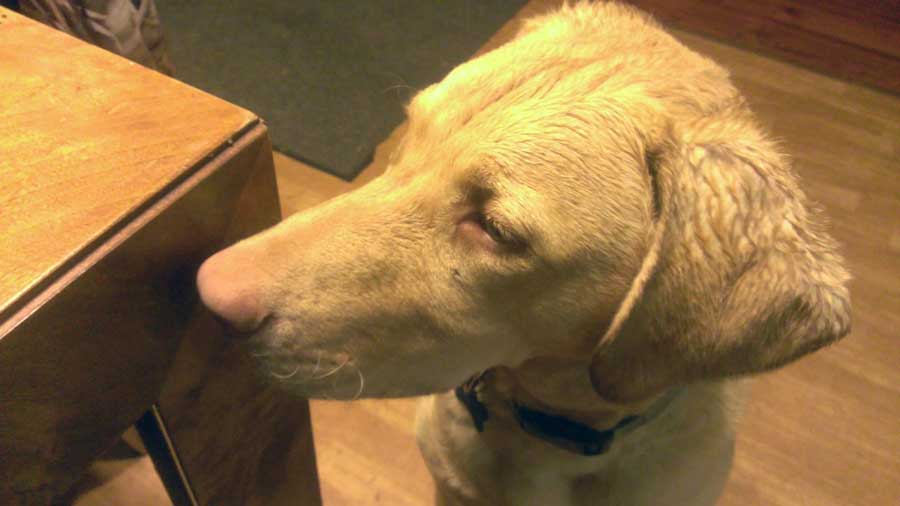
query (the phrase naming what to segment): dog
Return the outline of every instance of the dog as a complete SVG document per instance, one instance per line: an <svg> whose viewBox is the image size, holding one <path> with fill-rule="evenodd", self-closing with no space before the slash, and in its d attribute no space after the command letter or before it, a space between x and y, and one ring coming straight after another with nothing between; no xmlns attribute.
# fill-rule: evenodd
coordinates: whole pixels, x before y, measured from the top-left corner
<svg viewBox="0 0 900 506"><path fill-rule="evenodd" d="M680 44L643 12L617 3L578 3L529 21L511 42L454 69L446 78L418 93L408 105L408 130L384 174L365 186L288 219L209 258L197 274L202 301L246 339L268 377L301 397L345 399L430 395L421 402L416 421L418 443L436 483L436 503L443 505L714 505L727 480L745 377L787 364L846 335L850 327L848 275L817 210L807 202L787 159L760 128L724 69Z"/></svg>

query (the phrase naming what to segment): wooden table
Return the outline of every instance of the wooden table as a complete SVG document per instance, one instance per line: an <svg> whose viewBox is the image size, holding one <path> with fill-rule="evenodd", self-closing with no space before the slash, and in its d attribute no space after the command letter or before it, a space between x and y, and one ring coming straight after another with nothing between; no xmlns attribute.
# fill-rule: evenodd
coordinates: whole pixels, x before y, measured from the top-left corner
<svg viewBox="0 0 900 506"><path fill-rule="evenodd" d="M193 281L198 264L213 252L280 219L270 145L264 124L252 113L0 8L0 504L47 504L75 481L84 469L129 426L141 418L145 436L164 429L180 460L174 485L188 483L190 491L176 490L176 504L320 504L307 402L273 391L257 381L252 365L238 347L221 337L218 325L198 304ZM160 466L175 462L156 455Z"/></svg>

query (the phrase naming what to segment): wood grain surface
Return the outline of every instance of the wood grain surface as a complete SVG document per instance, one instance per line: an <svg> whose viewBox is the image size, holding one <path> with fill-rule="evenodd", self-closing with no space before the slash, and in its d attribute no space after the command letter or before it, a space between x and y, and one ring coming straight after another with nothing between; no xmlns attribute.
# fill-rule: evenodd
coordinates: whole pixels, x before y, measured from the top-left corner
<svg viewBox="0 0 900 506"><path fill-rule="evenodd" d="M900 95L900 0L755 0L751 2L740 0L624 0L651 13L670 26L709 36L747 49L754 50L831 75L876 87Z"/></svg>
<svg viewBox="0 0 900 506"><path fill-rule="evenodd" d="M23 306L31 295L82 252L98 242L129 215L175 182L189 168L255 120L253 114L186 85L178 85L171 79L0 7L0 186L0 320L6 320Z"/></svg>
<svg viewBox="0 0 900 506"><path fill-rule="evenodd" d="M0 8L0 378L0 505L40 505L75 500L67 491L93 460L155 402L160 400L177 448L202 504L320 504L306 400L285 398L254 381L253 371L197 300L194 277L199 263L228 242L257 232L280 219L271 150L266 128L251 113ZM296 471L290 480L284 478L287 469ZM128 497L118 504L134 504Z"/></svg>
<svg viewBox="0 0 900 506"><path fill-rule="evenodd" d="M242 169L241 150L222 155L231 165L211 164L196 172L76 264L71 272L35 298L39 309L20 322L0 341L0 504L45 504L76 481L82 471L158 398L181 340L190 338L190 322L195 321L198 306L194 288L194 274L201 261L221 245L239 195L250 174ZM259 145L266 137L262 126L250 137ZM252 151L246 157L258 156Z"/></svg>

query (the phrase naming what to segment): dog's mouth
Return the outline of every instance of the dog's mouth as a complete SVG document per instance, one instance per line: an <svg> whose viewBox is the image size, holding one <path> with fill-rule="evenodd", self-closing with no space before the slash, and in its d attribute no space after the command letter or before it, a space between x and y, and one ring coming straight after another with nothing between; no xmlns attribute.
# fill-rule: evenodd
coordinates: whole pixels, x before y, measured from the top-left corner
<svg viewBox="0 0 900 506"><path fill-rule="evenodd" d="M222 333L225 337L236 341L247 342L252 341L255 336L263 335L275 325L275 316L271 314L265 317L259 325L252 329L243 329L236 327L223 317L212 311L208 312L219 325Z"/></svg>
<svg viewBox="0 0 900 506"><path fill-rule="evenodd" d="M275 386L293 395L310 398L342 400L354 400L364 395L365 377L355 358L345 351L328 351L324 348L302 344L300 339L266 332L262 329L242 343L255 363L258 374L262 381Z"/></svg>

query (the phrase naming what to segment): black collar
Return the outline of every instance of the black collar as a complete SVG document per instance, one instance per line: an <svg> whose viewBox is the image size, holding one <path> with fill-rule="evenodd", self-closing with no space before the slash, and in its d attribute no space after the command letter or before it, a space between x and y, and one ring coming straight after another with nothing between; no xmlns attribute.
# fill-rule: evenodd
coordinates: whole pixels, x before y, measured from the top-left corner
<svg viewBox="0 0 900 506"><path fill-rule="evenodd" d="M591 427L560 416L552 415L523 406L513 401L512 408L518 423L525 432L557 447L584 456L595 456L604 454L609 450L616 434L624 430L632 430L656 417L674 398L681 390L675 389L658 401L645 414L626 417L615 426L606 430L597 430ZM487 408L478 398L477 388L484 376L483 372L474 376L455 389L456 397L467 409L473 420L473 424L478 432L484 432L484 422L490 418Z"/></svg>

